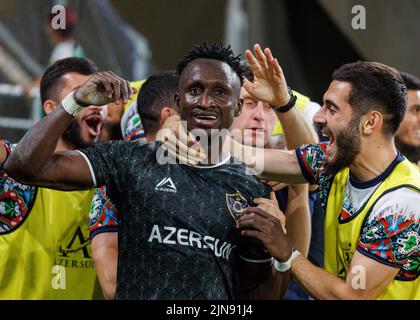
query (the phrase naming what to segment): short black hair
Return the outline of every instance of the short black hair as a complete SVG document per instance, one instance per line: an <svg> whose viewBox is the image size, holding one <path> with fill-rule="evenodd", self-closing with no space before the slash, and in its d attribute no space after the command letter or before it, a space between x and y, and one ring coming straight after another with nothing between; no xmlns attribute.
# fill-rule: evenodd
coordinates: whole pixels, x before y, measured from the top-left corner
<svg viewBox="0 0 420 320"><path fill-rule="evenodd" d="M222 43L209 43L205 42L202 44L197 44L193 46L193 48L188 51L183 58L177 65L176 72L180 75L187 66L188 64L197 59L209 59L218 60L227 63L231 68L235 72L239 78L241 85L243 84L244 70L241 64L240 55L235 56L230 46L224 47Z"/></svg>
<svg viewBox="0 0 420 320"><path fill-rule="evenodd" d="M352 88L349 95L349 103L356 115L360 116L376 109L385 115L384 120L384 128L383 133L388 136L394 135L404 117L407 105L407 90L399 72L395 69L380 63L372 62L358 61L358 62L346 64L336 70L332 76L333 80L347 82L351 84Z"/></svg>
<svg viewBox="0 0 420 320"><path fill-rule="evenodd" d="M145 81L140 90L137 101L138 112L146 135L156 134L159 129L159 116L163 108L170 107L177 110L177 107L175 103L175 95L178 91L179 75L174 71L168 71L166 72L158 73L151 76Z"/></svg>
<svg viewBox="0 0 420 320"><path fill-rule="evenodd" d="M52 99L57 100L57 95L55 90L60 82L62 76L68 73L73 72L78 73L84 75L90 75L98 71L97 66L90 60L86 58L79 58L73 57L60 60L49 66L42 77L40 85L40 94L42 105L47 99Z"/></svg>
<svg viewBox="0 0 420 320"><path fill-rule="evenodd" d="M409 73L405 72L400 72L402 78L407 88L407 90L416 90L414 91L420 90L420 79L413 75Z"/></svg>

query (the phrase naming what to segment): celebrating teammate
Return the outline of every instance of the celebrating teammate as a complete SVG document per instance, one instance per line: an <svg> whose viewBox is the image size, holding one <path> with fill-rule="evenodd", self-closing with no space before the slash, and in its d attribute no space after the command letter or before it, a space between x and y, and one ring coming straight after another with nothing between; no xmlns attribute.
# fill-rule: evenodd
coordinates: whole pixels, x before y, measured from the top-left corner
<svg viewBox="0 0 420 320"><path fill-rule="evenodd" d="M231 299L247 296L266 298L279 298L287 286L289 271L285 261L289 259L291 252L287 242L281 242L275 268L271 268L271 258L258 242L244 240L236 228L236 220L245 208L252 206L254 198L269 197L269 188L257 180L255 176L245 174L246 169L243 164L231 164L231 156L220 149L207 154L210 161L208 165L195 167L176 164L161 164L159 153L160 143L141 145L128 142L116 142L90 147L81 152L71 151L54 153L54 146L65 128L79 112L89 105L100 105L120 100L126 102L133 92L128 83L111 72L102 72L94 75L83 85L65 98L59 107L33 127L21 141L5 163L5 170L17 179L31 184L63 190L79 190L105 185L111 196L123 210L124 214L120 216L118 278L116 299ZM219 45L204 44L193 48L177 66L180 76L179 91L175 99L182 119L187 121L188 129L200 129L207 133L214 129L220 130L229 128L235 116L240 113L242 105L239 95L242 81L242 72L238 58L234 56L232 51ZM282 228L279 220L270 215L267 219L270 223L271 237L275 238Z"/></svg>
<svg viewBox="0 0 420 320"><path fill-rule="evenodd" d="M323 134L331 138L329 143L302 146L295 151L267 150L256 152L253 148L232 143L235 151L240 151L246 164L261 172L263 177L290 183L308 182L320 185L320 197L325 214L325 270L314 266L298 251L294 251L289 260L294 279L312 296L319 299L420 299L419 265L420 225L420 175L417 167L412 164L397 151L394 140L396 132L405 114L407 101L406 88L400 74L394 69L379 63L371 62L358 62L344 65L333 73L333 81L324 96L324 104L313 120L323 127ZM287 240L281 229L278 235L276 245L273 244L267 213L255 208L247 208L237 223L240 227L254 230L243 230L242 235L260 239L275 257L282 249L289 250L284 244ZM246 53L257 69L269 69L272 61L267 48L268 60L253 57L250 51ZM173 143L168 143L168 148L185 158L185 146L181 146L174 151ZM200 158L195 149L189 149L190 163L196 163ZM249 89L260 89L261 82L257 79ZM286 112L292 107L290 102L279 108Z"/></svg>
<svg viewBox="0 0 420 320"><path fill-rule="evenodd" d="M395 147L394 139L406 109L406 88L402 79L396 70L382 64L370 62L358 62L342 66L333 75L333 81L324 96L324 104L314 120L323 127L323 133L330 137L330 144L307 145L292 151L269 150L265 152L263 174L282 181L315 183L320 185L320 194L325 214L325 270L314 266L296 250L291 257L293 278L315 298L324 299L420 299L419 269L420 221L420 176L417 168L401 155ZM257 229L252 231L243 231L244 235L255 237L265 243L266 233L266 214L250 209L251 214L242 216L238 226ZM249 165L260 163L250 158Z"/></svg>
<svg viewBox="0 0 420 320"><path fill-rule="evenodd" d="M0 299L98 299L102 298L92 260L88 232L87 214L93 195L93 191L63 192L42 188L38 188L19 183L9 176L1 169L0 187L1 193L0 226L0 277L1 286ZM56 62L46 70L41 81L41 100L46 114L54 113L60 102L67 94L83 84L98 69L91 61L83 58L68 58ZM100 106L88 106L69 122L50 146L54 151L61 152L81 148L94 144L98 140L103 118ZM10 142L2 141L0 148L0 160L2 164L14 148Z"/></svg>

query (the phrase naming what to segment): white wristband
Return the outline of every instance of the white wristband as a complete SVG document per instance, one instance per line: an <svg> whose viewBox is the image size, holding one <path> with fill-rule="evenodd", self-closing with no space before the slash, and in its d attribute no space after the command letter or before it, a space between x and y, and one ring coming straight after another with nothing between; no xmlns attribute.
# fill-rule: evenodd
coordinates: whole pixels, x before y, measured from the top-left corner
<svg viewBox="0 0 420 320"><path fill-rule="evenodd" d="M302 253L298 252L300 251L294 250L291 255L287 262L280 262L274 259L274 266L276 270L280 272L284 272L290 269L293 261L295 259Z"/></svg>
<svg viewBox="0 0 420 320"><path fill-rule="evenodd" d="M75 91L71 91L62 101L61 104L65 111L69 114L75 116L81 111L85 108L84 107L77 104L75 100L73 95Z"/></svg>

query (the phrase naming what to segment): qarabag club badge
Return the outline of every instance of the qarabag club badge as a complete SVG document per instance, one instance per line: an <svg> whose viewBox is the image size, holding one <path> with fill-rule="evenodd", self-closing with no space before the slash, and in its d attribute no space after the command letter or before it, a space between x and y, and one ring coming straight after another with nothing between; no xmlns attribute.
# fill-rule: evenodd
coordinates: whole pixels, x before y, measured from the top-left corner
<svg viewBox="0 0 420 320"><path fill-rule="evenodd" d="M234 194L226 194L226 200L228 209L235 221L239 219L242 214L242 212L244 209L249 207L249 204L247 200L244 196L242 196L240 192L238 192Z"/></svg>

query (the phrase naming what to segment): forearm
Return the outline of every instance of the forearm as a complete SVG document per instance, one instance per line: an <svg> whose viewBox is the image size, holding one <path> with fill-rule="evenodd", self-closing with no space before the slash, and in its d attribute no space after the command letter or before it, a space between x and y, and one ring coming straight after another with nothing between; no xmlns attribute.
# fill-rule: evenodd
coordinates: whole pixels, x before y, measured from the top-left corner
<svg viewBox="0 0 420 320"><path fill-rule="evenodd" d="M306 181L302 175L300 167L294 151L281 150L257 148L243 145L232 138L226 139L229 150L231 154L240 160L254 172L254 174L258 175L262 178L269 180L279 181L292 184L306 183Z"/></svg>
<svg viewBox="0 0 420 320"><path fill-rule="evenodd" d="M314 144L319 142L319 140L315 130L313 126L306 118L300 110L296 106L287 112L283 113L275 112L282 126L288 149L292 150L304 144Z"/></svg>
<svg viewBox="0 0 420 320"><path fill-rule="evenodd" d="M26 180L41 174L50 157L54 152L59 139L74 117L70 115L60 106L47 116L35 124L22 139L10 155L6 163L7 171L15 177Z"/></svg>
<svg viewBox="0 0 420 320"><path fill-rule="evenodd" d="M116 288L117 275L118 255L118 246L119 245L107 242L105 246L101 242L101 235L99 235L92 240L92 256L94 263L96 272L105 298L109 300L114 299ZM115 243L116 241L117 233L114 234L108 234L112 237L115 237ZM105 236L109 236L106 233Z"/></svg>
<svg viewBox="0 0 420 320"><path fill-rule="evenodd" d="M302 185L293 185L289 186L286 214L286 225L287 233L286 235L293 247L303 254L305 257L308 255L311 236L311 219L309 205L308 184L304 184Z"/></svg>
<svg viewBox="0 0 420 320"><path fill-rule="evenodd" d="M314 266L311 262L301 255L294 260L292 264L292 275L295 281L307 292L315 299L326 300L343 300L356 299L360 298L351 287L350 285L343 280L333 275L321 268Z"/></svg>

